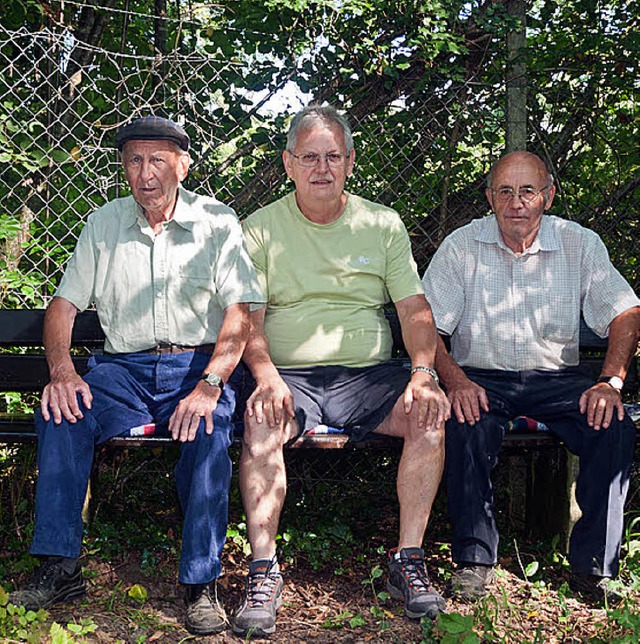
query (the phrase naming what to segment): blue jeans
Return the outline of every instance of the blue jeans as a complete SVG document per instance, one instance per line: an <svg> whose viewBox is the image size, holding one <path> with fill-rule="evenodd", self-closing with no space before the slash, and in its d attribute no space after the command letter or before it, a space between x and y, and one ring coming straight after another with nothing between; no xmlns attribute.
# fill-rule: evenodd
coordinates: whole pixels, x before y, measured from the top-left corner
<svg viewBox="0 0 640 644"><path fill-rule="evenodd" d="M635 443L635 426L627 415L621 423L615 415L609 428L596 431L588 426L585 415L580 413L578 403L581 394L594 383L581 367L571 367L556 372L540 371L515 372L464 368L467 376L485 389L489 400L489 413L482 412L480 420L473 426L457 422L454 416L446 424L446 452L445 475L450 519L452 523L452 556L456 563L493 565L497 562L498 533L493 512L493 492L490 478L491 470L495 466L507 423L514 416L525 415L542 422L565 442L569 450L580 457L580 471L577 481L576 498L583 514L573 529L570 542L569 560L574 572L614 577L618 572L620 549L623 530L623 513Z"/></svg>
<svg viewBox="0 0 640 644"><path fill-rule="evenodd" d="M90 370L84 378L93 393L92 409L83 408L84 418L73 424L64 420L57 426L52 419L46 423L38 411L36 419L38 438L38 478L36 492L34 537L31 554L79 557L83 531L81 513L93 462L94 447L117 435L128 435L130 428L156 421L157 432L167 432L169 418L180 400L194 389L211 357L205 353L187 352L179 354L156 355L148 354L119 354L96 356L89 361ZM228 496L231 474L231 462L227 451L232 438L232 417L240 378L237 371L225 386L213 415L214 433L206 435L204 419L200 423L195 440L181 444L181 454L175 469L176 485L184 516L179 581L189 584L207 583L221 574L220 555L225 542L228 516Z"/></svg>

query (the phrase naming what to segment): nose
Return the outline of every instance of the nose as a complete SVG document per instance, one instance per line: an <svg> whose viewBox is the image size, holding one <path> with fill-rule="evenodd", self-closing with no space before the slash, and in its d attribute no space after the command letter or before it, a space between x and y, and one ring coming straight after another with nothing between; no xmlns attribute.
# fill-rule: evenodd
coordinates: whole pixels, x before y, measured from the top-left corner
<svg viewBox="0 0 640 644"><path fill-rule="evenodd" d="M140 165L140 179L144 181L148 181L152 176L152 168L151 164L144 159Z"/></svg>
<svg viewBox="0 0 640 644"><path fill-rule="evenodd" d="M509 202L511 204L515 206L524 206L525 202L519 192L514 192L511 196ZM514 199L516 203L514 205Z"/></svg>
<svg viewBox="0 0 640 644"><path fill-rule="evenodd" d="M320 167L321 169L325 169L325 165L328 169L329 165L329 164L327 155L319 155L318 157L317 166L315 167Z"/></svg>

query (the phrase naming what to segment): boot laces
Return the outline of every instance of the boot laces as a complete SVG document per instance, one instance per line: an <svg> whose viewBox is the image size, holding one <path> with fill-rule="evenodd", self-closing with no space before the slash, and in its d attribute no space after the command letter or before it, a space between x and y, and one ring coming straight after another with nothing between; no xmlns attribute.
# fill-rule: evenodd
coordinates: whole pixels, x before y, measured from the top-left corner
<svg viewBox="0 0 640 644"><path fill-rule="evenodd" d="M249 575L247 582L247 602L253 607L259 606L265 603L269 602L275 591L277 584L277 573L273 571L273 563L271 563L265 572L255 572Z"/></svg>
<svg viewBox="0 0 640 644"><path fill-rule="evenodd" d="M417 592L430 592L431 588L430 581L425 568L424 560L419 558L414 558L410 559L402 559L402 567L403 573L410 587Z"/></svg>

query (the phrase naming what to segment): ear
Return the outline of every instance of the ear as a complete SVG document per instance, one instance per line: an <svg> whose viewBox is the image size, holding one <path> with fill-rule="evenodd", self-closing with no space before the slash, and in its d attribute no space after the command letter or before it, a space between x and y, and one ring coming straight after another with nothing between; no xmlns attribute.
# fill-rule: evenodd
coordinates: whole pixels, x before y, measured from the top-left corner
<svg viewBox="0 0 640 644"><path fill-rule="evenodd" d="M556 189L555 185L553 185L549 188L548 195L545 199L544 209L545 211L551 207L554 198L556 193Z"/></svg>
<svg viewBox="0 0 640 644"><path fill-rule="evenodd" d="M293 178L292 173L293 169L292 167L293 161L293 157L288 150L283 150L282 157L283 163L286 173L289 178Z"/></svg>
<svg viewBox="0 0 640 644"><path fill-rule="evenodd" d="M491 209L491 210L495 212L494 208L493 199L493 193L491 188L486 188L485 191L485 195L490 205Z"/></svg>
<svg viewBox="0 0 640 644"><path fill-rule="evenodd" d="M353 172L353 170L355 162L355 149L353 148L350 152L347 158L346 169L346 176L349 177Z"/></svg>
<svg viewBox="0 0 640 644"><path fill-rule="evenodd" d="M179 159L178 172L179 180L182 181L186 178L191 163L191 159L190 154L186 153L180 155Z"/></svg>

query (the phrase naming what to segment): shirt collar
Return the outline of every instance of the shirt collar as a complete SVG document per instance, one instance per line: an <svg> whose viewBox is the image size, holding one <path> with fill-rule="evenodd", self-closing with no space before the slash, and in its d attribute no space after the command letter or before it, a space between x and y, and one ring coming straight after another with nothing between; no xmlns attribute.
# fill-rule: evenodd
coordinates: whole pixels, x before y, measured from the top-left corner
<svg viewBox="0 0 640 644"><path fill-rule="evenodd" d="M555 229L551 224L549 220L550 215L543 215L539 231L531 247L527 250L525 254L532 254L542 251L552 251L560 249ZM487 222L478 228L475 238L479 242L498 245L502 249L511 252L503 241L497 221L496 216L493 214L479 221Z"/></svg>

